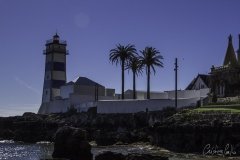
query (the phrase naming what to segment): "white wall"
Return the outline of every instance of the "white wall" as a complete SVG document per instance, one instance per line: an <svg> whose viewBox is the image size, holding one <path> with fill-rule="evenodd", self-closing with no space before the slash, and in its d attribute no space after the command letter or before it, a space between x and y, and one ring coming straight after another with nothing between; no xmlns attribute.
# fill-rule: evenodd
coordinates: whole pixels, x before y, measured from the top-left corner
<svg viewBox="0 0 240 160"><path fill-rule="evenodd" d="M82 103L86 103L91 101L95 101L95 97L93 96L85 95L71 94L69 100L70 98L70 103L74 105L81 104Z"/></svg>
<svg viewBox="0 0 240 160"><path fill-rule="evenodd" d="M166 92L161 92L159 93L151 93L150 95L151 99L168 99L169 97L168 98L168 93ZM146 98L145 97L145 99L146 99Z"/></svg>
<svg viewBox="0 0 240 160"><path fill-rule="evenodd" d="M181 91L177 91L177 94L178 98L182 99L183 98L189 98L200 97L200 90L179 90ZM168 94L168 99L175 99L175 91L166 91Z"/></svg>
<svg viewBox="0 0 240 160"><path fill-rule="evenodd" d="M75 94L84 95L90 95L94 97L96 90L95 86L79 85L74 85L74 92ZM98 95L100 96L104 96L105 94L105 89L104 87L100 87L99 85L98 90Z"/></svg>
<svg viewBox="0 0 240 160"><path fill-rule="evenodd" d="M95 101L95 97L94 96L86 95L81 95L71 94L69 100L72 105L76 105L86 103L93 102ZM98 99L101 100L114 100L114 97L112 96L107 96L109 97L105 96L99 96Z"/></svg>
<svg viewBox="0 0 240 160"><path fill-rule="evenodd" d="M52 97L54 98L60 96L60 89L54 88L52 88Z"/></svg>
<svg viewBox="0 0 240 160"><path fill-rule="evenodd" d="M74 90L73 87L75 86L71 85L63 85L65 86L61 86L60 89L60 96L64 99L69 98L70 94L72 94Z"/></svg>
<svg viewBox="0 0 240 160"><path fill-rule="evenodd" d="M53 113L66 112L68 108L70 105L68 100L56 100L46 103L42 103L38 112L40 114L46 114Z"/></svg>
<svg viewBox="0 0 240 160"><path fill-rule="evenodd" d="M187 98L204 97L206 97L208 92L209 92L209 88L204 88L206 89L194 90L178 90L177 92L178 98L182 99ZM150 95L151 99L175 99L175 91L173 90L174 91L157 92L151 92ZM147 94L148 93L140 91L142 92L137 91L137 99L141 100L146 99L147 99ZM125 95L125 99L132 99L133 95L132 97L133 92L129 90L128 90Z"/></svg>
<svg viewBox="0 0 240 160"><path fill-rule="evenodd" d="M175 107L175 91L169 91L163 93L163 92L159 94L160 96L156 92L156 96L161 97L159 96L165 97L164 99L153 99L148 100L144 99L140 100L131 100L133 99L125 100L116 100L117 97L109 96L99 96L99 100L97 103L97 113L134 113L142 111L146 111L146 107L150 111L161 110L166 107ZM73 88L72 84L67 86L61 86L61 98L69 98L67 99L59 100L55 100L51 102L42 104L40 108L39 113L45 114L48 113L64 112L68 110L66 109L72 105L73 105L80 110L86 110L87 108L96 106L95 98L94 95L85 95L73 94ZM183 91L178 91L178 107L195 106L198 100L207 96L209 89L207 89ZM172 99L167 99L166 97L171 98Z"/></svg>
<svg viewBox="0 0 240 160"><path fill-rule="evenodd" d="M161 110L166 107L174 107L175 105L175 101L170 99L151 99L149 100L122 100L102 101L98 101L97 106L97 113L134 113L142 111L146 111L147 108L148 110L149 111L154 111ZM178 108L190 106L195 106L198 100L200 100L200 98L192 98L190 99L179 99L178 102Z"/></svg>
<svg viewBox="0 0 240 160"><path fill-rule="evenodd" d="M151 92L150 95L151 99L168 99L168 93L164 92ZM147 92L140 91L136 91L136 95L137 99L144 100L142 99L147 99ZM131 90L129 90L125 92L125 99L132 99L133 97L133 91Z"/></svg>
<svg viewBox="0 0 240 160"><path fill-rule="evenodd" d="M198 90L200 91L200 97L203 98L207 97L208 95L209 92L210 94L210 89L209 88L206 88Z"/></svg>
<svg viewBox="0 0 240 160"><path fill-rule="evenodd" d="M107 88L105 90L105 96L115 96L115 89Z"/></svg>

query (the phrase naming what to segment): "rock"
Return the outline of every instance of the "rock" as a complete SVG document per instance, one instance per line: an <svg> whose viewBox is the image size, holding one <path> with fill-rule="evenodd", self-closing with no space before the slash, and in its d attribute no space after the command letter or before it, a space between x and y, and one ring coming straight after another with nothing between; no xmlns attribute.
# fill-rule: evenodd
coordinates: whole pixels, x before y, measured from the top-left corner
<svg viewBox="0 0 240 160"><path fill-rule="evenodd" d="M96 160L125 160L125 156L124 155L120 153L116 153L108 151L107 152L103 152L103 153L96 156L95 159Z"/></svg>
<svg viewBox="0 0 240 160"><path fill-rule="evenodd" d="M92 160L91 146L86 140L86 131L76 128L66 126L61 128L56 132L55 139L55 141L53 155L52 153L53 158L67 158L73 160L80 160L78 159L85 160Z"/></svg>
<svg viewBox="0 0 240 160"><path fill-rule="evenodd" d="M108 151L106 152L105 152L96 156L95 159L96 160L168 160L168 157L159 156L155 155L145 154L132 153L125 156L124 155L120 153L116 153Z"/></svg>
<svg viewBox="0 0 240 160"><path fill-rule="evenodd" d="M38 121L42 120L42 117L38 114L37 114L30 112L26 112L21 116L24 118L25 122L26 120L31 121Z"/></svg>
<svg viewBox="0 0 240 160"><path fill-rule="evenodd" d="M10 131L12 130L7 129L3 130L0 130L0 137L4 137L4 140L5 139L9 140L7 139L13 139L15 135L14 136L14 132ZM2 138L2 139L3 139L3 138Z"/></svg>
<svg viewBox="0 0 240 160"><path fill-rule="evenodd" d="M97 134L96 139L96 141L97 145L102 146L112 145L116 143L117 142L116 137L116 132L109 132L100 130L95 134Z"/></svg>
<svg viewBox="0 0 240 160"><path fill-rule="evenodd" d="M148 154L137 154L133 153L135 154L130 154L126 156L125 160L168 160L168 157L157 156Z"/></svg>

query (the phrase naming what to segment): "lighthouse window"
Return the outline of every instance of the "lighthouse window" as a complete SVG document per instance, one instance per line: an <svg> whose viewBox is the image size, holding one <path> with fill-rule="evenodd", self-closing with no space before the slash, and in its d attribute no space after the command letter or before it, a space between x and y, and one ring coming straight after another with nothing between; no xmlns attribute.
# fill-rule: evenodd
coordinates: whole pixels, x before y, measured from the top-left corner
<svg viewBox="0 0 240 160"><path fill-rule="evenodd" d="M47 62L46 65L45 69L47 70L51 70L52 66L52 63L51 62Z"/></svg>
<svg viewBox="0 0 240 160"><path fill-rule="evenodd" d="M65 63L59 62L54 62L53 67L55 71L65 71Z"/></svg>
<svg viewBox="0 0 240 160"><path fill-rule="evenodd" d="M52 83L52 88L61 88L59 87L65 84L65 81L63 80L53 80Z"/></svg>

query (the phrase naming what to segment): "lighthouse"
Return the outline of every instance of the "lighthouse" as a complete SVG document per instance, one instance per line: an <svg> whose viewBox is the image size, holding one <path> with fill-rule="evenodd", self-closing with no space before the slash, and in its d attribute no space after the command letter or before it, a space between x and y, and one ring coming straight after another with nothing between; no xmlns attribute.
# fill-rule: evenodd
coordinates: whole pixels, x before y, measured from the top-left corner
<svg viewBox="0 0 240 160"><path fill-rule="evenodd" d="M45 43L46 49L42 52L45 56L45 69L44 80L42 96L42 102L41 106L39 110L39 113L44 113L49 103L50 102L54 100L58 97L60 96L60 87L66 83L66 55L68 55L68 51L66 49L67 44L66 41L60 40L60 36L56 33L51 40L47 40L46 45Z"/></svg>

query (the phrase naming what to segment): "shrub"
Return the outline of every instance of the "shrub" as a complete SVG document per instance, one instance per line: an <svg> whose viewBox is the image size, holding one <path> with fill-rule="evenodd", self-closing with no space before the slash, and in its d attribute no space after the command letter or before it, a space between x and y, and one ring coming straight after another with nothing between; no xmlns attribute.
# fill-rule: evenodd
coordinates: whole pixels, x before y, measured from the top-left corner
<svg viewBox="0 0 240 160"><path fill-rule="evenodd" d="M69 107L68 108L68 109L66 113L66 114L71 115L76 114L77 113L77 109L72 105Z"/></svg>

